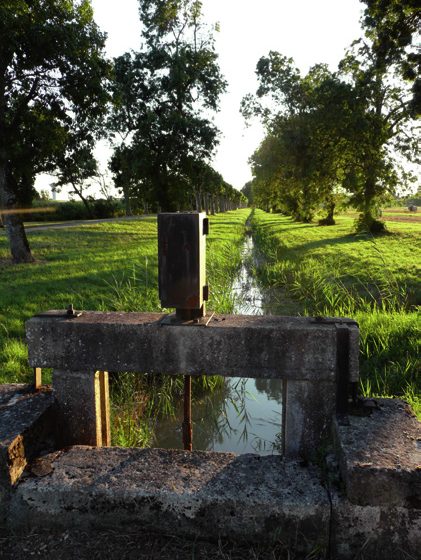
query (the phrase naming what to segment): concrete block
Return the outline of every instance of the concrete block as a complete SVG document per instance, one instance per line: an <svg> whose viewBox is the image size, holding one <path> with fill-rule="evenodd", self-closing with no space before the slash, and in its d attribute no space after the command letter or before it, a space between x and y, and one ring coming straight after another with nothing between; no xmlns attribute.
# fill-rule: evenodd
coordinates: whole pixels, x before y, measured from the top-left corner
<svg viewBox="0 0 421 560"><path fill-rule="evenodd" d="M285 546L306 554L316 548L322 550L327 549L329 533L330 505L326 491L320 483L318 472L292 461L287 462L276 456L241 455L207 452L186 452L179 450L74 447L58 456L45 457L52 464L48 476L27 478L16 488L10 514L10 522L15 530L25 531L29 528L49 527L53 530L76 526L84 530L93 530L111 528L115 531L137 530L142 531L155 530L165 533L216 540L221 537L244 541L284 542Z"/></svg>
<svg viewBox="0 0 421 560"><path fill-rule="evenodd" d="M12 486L18 481L28 463L32 459L44 448L51 448L52 405L53 401L51 391L46 390L35 394L30 386L11 384L9 385L0 385L0 525L4 519L7 502Z"/></svg>
<svg viewBox="0 0 421 560"><path fill-rule="evenodd" d="M56 311L29 320L26 325L30 364L34 367L52 367L60 370L77 371L111 371L116 372L133 371L166 374L215 375L268 378L272 377L319 381L334 379L336 370L336 332L334 324L320 324L309 318L242 316L214 316L208 326L162 326L161 321L166 315L154 313L115 313L83 312L81 316L68 320Z"/></svg>
<svg viewBox="0 0 421 560"><path fill-rule="evenodd" d="M62 447L75 444L101 446L109 446L111 443L110 428L108 373L103 371L89 372L82 372L53 370L53 390L56 402L56 420L57 440Z"/></svg>
<svg viewBox="0 0 421 560"><path fill-rule="evenodd" d="M331 432L331 424L335 409L335 398L336 386L334 382L321 382L317 384L305 381L286 380L284 392L285 397L283 407L284 414L283 418L284 424L284 454L287 458L300 456L309 459L314 458L317 450L327 438Z"/></svg>
<svg viewBox="0 0 421 560"><path fill-rule="evenodd" d="M389 505L382 505L362 506L352 503L343 496L331 491L332 509L331 536L331 558L343 560L367 559L374 560L406 560L419 558L421 547L421 510L411 508Z"/></svg>
<svg viewBox="0 0 421 560"><path fill-rule="evenodd" d="M341 425L335 420L334 425L334 438L339 460L341 476L345 484L347 497L354 504L375 506L379 505L398 506L421 509L421 424L405 402L394 399L377 399L368 401L362 412L369 411L370 415L349 415L349 425Z"/></svg>

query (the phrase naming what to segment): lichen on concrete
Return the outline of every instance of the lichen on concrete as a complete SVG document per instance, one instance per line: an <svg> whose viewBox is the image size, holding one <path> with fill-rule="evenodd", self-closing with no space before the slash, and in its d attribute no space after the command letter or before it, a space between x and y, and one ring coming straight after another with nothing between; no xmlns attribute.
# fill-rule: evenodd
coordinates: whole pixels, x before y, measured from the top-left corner
<svg viewBox="0 0 421 560"><path fill-rule="evenodd" d="M18 486L12 504L11 524L24 529L34 525L58 527L76 524L85 527L138 526L139 530L154 529L205 538L217 539L222 536L247 541L280 539L299 550L309 552L316 542L322 547L327 546L330 514L330 506L326 491L321 485L319 474L314 468L300 466L297 462L283 460L279 456L237 455L226 453L200 452L191 453L177 450L74 447L51 460L48 456L43 459L50 462L52 472L42 477L30 475Z"/></svg>
<svg viewBox="0 0 421 560"><path fill-rule="evenodd" d="M421 509L421 423L418 421L407 403L394 399L369 399L362 408L363 415L349 415L349 423L344 425L336 421L334 428L336 445L340 463L341 474L345 483L348 499L355 504L364 505L390 505Z"/></svg>

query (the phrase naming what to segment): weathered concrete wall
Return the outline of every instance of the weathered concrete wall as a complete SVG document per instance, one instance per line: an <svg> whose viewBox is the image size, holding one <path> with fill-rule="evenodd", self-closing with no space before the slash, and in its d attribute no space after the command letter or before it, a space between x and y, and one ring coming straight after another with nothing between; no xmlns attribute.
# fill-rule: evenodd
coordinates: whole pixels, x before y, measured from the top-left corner
<svg viewBox="0 0 421 560"><path fill-rule="evenodd" d="M421 509L421 426L407 403L394 399L376 399L367 401L366 407L361 410L370 416L349 416L346 425L334 421L334 436L341 473L349 500L355 504L362 505L407 507Z"/></svg>
<svg viewBox="0 0 421 560"><path fill-rule="evenodd" d="M301 557L318 551L319 557L334 560L365 558L372 560L406 560L418 557L421 547L420 458L421 426L404 402L388 399L369 401L358 412L359 416L341 417L340 423L333 423L339 472L334 468L335 461L329 462L334 478L326 477L315 467L303 462L253 455L236 456L228 453L187 452L174 450L75 447L42 454L48 446L49 431L57 422L50 392L31 394L28 387L0 386L0 516L12 534L39 529L54 531L77 526L88 532L108 528L114 531L139 530L147 534L149 529L215 540L222 537L238 540L283 542L293 555ZM338 485L331 481L342 474Z"/></svg>
<svg viewBox="0 0 421 560"><path fill-rule="evenodd" d="M421 549L421 510L384 504L360 506L351 502L342 494L333 491L329 492L332 502L331 535L332 559L349 560L361 559L386 560L410 560L419 558Z"/></svg>

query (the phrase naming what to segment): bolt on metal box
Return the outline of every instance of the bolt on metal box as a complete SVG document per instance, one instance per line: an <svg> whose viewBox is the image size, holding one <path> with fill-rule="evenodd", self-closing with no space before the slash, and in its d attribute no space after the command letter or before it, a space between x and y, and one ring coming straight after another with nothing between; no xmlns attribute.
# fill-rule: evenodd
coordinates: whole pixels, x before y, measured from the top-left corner
<svg viewBox="0 0 421 560"><path fill-rule="evenodd" d="M206 284L206 236L208 232L208 220L204 213L190 212L188 213L158 213L158 254L159 276L159 296L163 307L175 307L177 313L182 319L204 316L204 303L208 298L208 288Z"/></svg>

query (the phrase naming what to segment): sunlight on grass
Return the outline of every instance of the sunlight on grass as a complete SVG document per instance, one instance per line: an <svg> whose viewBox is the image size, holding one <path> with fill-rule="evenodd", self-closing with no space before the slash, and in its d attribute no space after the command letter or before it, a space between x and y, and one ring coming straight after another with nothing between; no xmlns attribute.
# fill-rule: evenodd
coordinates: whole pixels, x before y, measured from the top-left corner
<svg viewBox="0 0 421 560"><path fill-rule="evenodd" d="M265 259L255 272L263 286L282 289L296 304L296 314L349 317L359 322L361 335L360 354L361 390L366 396L397 395L409 399L420 418L421 366L419 355L421 286L419 282L421 255L419 240L420 224L395 223L390 227L391 233L375 238L370 235L355 235L351 233L352 219L340 216L337 226L325 227L293 222L291 218L256 210L253 217L254 240Z"/></svg>

